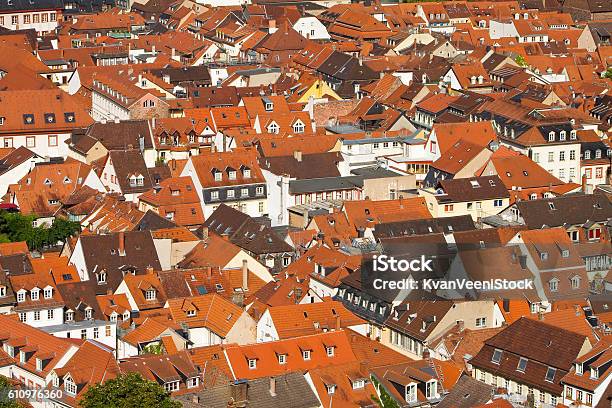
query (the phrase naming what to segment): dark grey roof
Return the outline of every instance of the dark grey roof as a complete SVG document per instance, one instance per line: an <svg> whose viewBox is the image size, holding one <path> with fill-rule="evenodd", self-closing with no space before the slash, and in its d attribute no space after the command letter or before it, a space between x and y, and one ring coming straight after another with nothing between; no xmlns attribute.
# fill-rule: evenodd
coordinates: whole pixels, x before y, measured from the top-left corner
<svg viewBox="0 0 612 408"><path fill-rule="evenodd" d="M523 219L528 228L533 229L538 229L545 225L549 227L556 227L566 225L584 225L587 221L594 222L602 222L612 218L612 203L608 197L602 194L584 195L568 195L554 198L535 200L519 201L516 204Z"/></svg>
<svg viewBox="0 0 612 408"><path fill-rule="evenodd" d="M128 120L124 121L103 123L99 122L93 124L86 130L85 134L91 138L99 140L106 149L111 150L123 150L130 147L138 149L142 143L145 149L149 149L153 147L151 131L147 120ZM78 145L83 135L83 131L78 131L73 134L71 139L73 144Z"/></svg>
<svg viewBox="0 0 612 408"><path fill-rule="evenodd" d="M470 408L487 403L491 398L493 394L493 387L470 377L471 376L465 375L460 378L452 389L437 406L437 408Z"/></svg>
<svg viewBox="0 0 612 408"><path fill-rule="evenodd" d="M245 382L238 382L234 384L225 384L193 394L183 395L175 398L186 408L213 408L226 407L230 400L242 394L242 390L236 388L246 387L246 407L253 408L309 408L320 407L320 402L301 373L291 373L283 376L275 377L275 395L270 394L270 378L262 378ZM238 402L244 402L244 398L238 397Z"/></svg>
<svg viewBox="0 0 612 408"><path fill-rule="evenodd" d="M373 233L376 239L397 237L413 235L418 235L436 233L449 233L461 231L468 231L476 229L472 217L467 214L462 216L458 216L430 219L423 219L397 222L385 223L376 225Z"/></svg>
<svg viewBox="0 0 612 408"><path fill-rule="evenodd" d="M63 9L63 2L60 0L35 0L37 1L29 0L0 0L0 11L7 12L13 12L29 10L33 11L38 10Z"/></svg>
<svg viewBox="0 0 612 408"><path fill-rule="evenodd" d="M339 190L359 188L363 188L364 182L364 177L358 176L347 176L345 177L331 177L310 179L298 180L291 180L289 183L289 190L291 194L296 194Z"/></svg>
<svg viewBox="0 0 612 408"><path fill-rule="evenodd" d="M136 231L154 231L159 229L176 227L176 224L166 218L161 216L152 210L148 210L145 214L140 220L133 230Z"/></svg>

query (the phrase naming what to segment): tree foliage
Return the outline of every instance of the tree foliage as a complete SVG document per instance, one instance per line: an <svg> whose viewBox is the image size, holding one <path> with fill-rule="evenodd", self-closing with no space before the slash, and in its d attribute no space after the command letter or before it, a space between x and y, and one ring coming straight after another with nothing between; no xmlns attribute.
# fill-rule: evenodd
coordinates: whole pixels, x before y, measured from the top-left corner
<svg viewBox="0 0 612 408"><path fill-rule="evenodd" d="M170 394L155 382L144 379L137 373L131 373L127 374L123 374L102 384L98 384L88 389L81 400L80 404L82 408L177 408L182 407L180 403L171 399Z"/></svg>
<svg viewBox="0 0 612 408"><path fill-rule="evenodd" d="M605 73L604 72L604 77L610 79L612 79L612 67L610 67L610 69L609 67Z"/></svg>
<svg viewBox="0 0 612 408"><path fill-rule="evenodd" d="M522 55L517 55L515 59L515 62L521 67L526 67L527 65L527 63L525 59Z"/></svg>
<svg viewBox="0 0 612 408"><path fill-rule="evenodd" d="M19 213L14 213L2 211L0 214L0 242L14 242L25 241L30 249L40 249L46 246L56 245L60 241L65 241L68 237L77 233L81 230L78 222L69 221L62 218L56 218L51 226L43 225L36 227L33 226L34 221L38 218L34 215L23 215Z"/></svg>
<svg viewBox="0 0 612 408"><path fill-rule="evenodd" d="M8 392L12 387L10 380L6 377L0 375L0 408L25 408L25 405L18 401L14 399L8 399Z"/></svg>

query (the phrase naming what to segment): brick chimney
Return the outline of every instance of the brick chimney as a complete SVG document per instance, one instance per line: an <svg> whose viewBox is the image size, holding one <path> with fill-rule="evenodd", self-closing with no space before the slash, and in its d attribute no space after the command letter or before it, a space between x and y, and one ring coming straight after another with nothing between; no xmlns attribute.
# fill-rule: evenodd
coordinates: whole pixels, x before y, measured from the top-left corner
<svg viewBox="0 0 612 408"><path fill-rule="evenodd" d="M294 157L297 162L302 162L302 152L300 150L296 150L295 152L294 150Z"/></svg>
<svg viewBox="0 0 612 408"><path fill-rule="evenodd" d="M340 330L341 328L341 319L339 315L336 315L335 320L335 330Z"/></svg>
<svg viewBox="0 0 612 408"><path fill-rule="evenodd" d="M119 247L119 256L124 256L126 255L125 250L125 233L122 231L118 233Z"/></svg>
<svg viewBox="0 0 612 408"><path fill-rule="evenodd" d="M242 262L242 287L243 291L247 291L248 289L248 262L245 258Z"/></svg>

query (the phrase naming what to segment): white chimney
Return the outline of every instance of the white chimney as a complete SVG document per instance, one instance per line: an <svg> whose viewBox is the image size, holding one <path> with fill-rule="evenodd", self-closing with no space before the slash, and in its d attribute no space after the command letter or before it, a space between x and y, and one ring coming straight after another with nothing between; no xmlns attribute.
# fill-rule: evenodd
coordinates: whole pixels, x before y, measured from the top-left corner
<svg viewBox="0 0 612 408"><path fill-rule="evenodd" d="M242 262L242 287L243 291L247 291L248 289L248 262L245 258Z"/></svg>

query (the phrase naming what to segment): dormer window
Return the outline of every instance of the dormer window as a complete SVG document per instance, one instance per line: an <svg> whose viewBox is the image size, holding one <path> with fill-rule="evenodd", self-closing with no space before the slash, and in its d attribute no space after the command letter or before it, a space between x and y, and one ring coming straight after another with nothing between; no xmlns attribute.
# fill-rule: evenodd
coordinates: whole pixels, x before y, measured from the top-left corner
<svg viewBox="0 0 612 408"><path fill-rule="evenodd" d="M192 317L196 316L196 310L194 309L190 309L189 311L188 309L186 313L187 317Z"/></svg>
<svg viewBox="0 0 612 408"><path fill-rule="evenodd" d="M44 291L44 298L47 299L51 299L53 294L53 289L51 288L45 288Z"/></svg>
<svg viewBox="0 0 612 408"><path fill-rule="evenodd" d="M285 364L286 364L286 360L287 356L286 354L278 354L277 359L278 357L278 363L282 365Z"/></svg>
<svg viewBox="0 0 612 408"><path fill-rule="evenodd" d="M354 381L353 380L352 387L354 389L360 389L364 388L365 384L365 380L363 379L358 379Z"/></svg>
<svg viewBox="0 0 612 408"><path fill-rule="evenodd" d="M576 363L575 367L576 371L576 374L582 375L583 373L583 364L581 363Z"/></svg>
<svg viewBox="0 0 612 408"><path fill-rule="evenodd" d="M571 285L572 289L579 289L580 287L580 277L578 276L574 276L571 280Z"/></svg>
<svg viewBox="0 0 612 408"><path fill-rule="evenodd" d="M595 152L595 157L596 159L600 159L602 157L602 153L600 149L597 149Z"/></svg>
<svg viewBox="0 0 612 408"><path fill-rule="evenodd" d="M248 361L248 365L249 369L256 369L257 365L257 359L253 358L251 358L246 361Z"/></svg>
<svg viewBox="0 0 612 408"><path fill-rule="evenodd" d="M21 291L17 293L17 302L23 302L25 301L26 293L25 291Z"/></svg>
<svg viewBox="0 0 612 408"><path fill-rule="evenodd" d="M107 279L107 275L105 271L103 271L97 274L97 280L98 284L102 284L106 283Z"/></svg>
<svg viewBox="0 0 612 408"><path fill-rule="evenodd" d="M0 286L0 297L5 297L7 294L7 290L6 286Z"/></svg>
<svg viewBox="0 0 612 408"><path fill-rule="evenodd" d="M587 160L591 158L591 152L588 150L587 149L584 153L584 159L586 159Z"/></svg>
<svg viewBox="0 0 612 408"><path fill-rule="evenodd" d="M304 124L301 121L297 121L293 126L294 133L304 133L305 128Z"/></svg>
<svg viewBox="0 0 612 408"><path fill-rule="evenodd" d="M525 372L528 360L526 358L520 357L517 367L517 371L525 373L523 372Z"/></svg>
<svg viewBox="0 0 612 408"><path fill-rule="evenodd" d="M548 367L545 377L545 381L553 383L554 379L556 373L556 369L552 367Z"/></svg>
<svg viewBox="0 0 612 408"><path fill-rule="evenodd" d="M236 171L234 170L230 170L228 174L229 179L231 180L235 180L236 178Z"/></svg>
<svg viewBox="0 0 612 408"><path fill-rule="evenodd" d="M273 107L274 107L273 103L271 101L267 101L266 103L265 101L265 110L269 112L272 111L273 111Z"/></svg>
<svg viewBox="0 0 612 408"><path fill-rule="evenodd" d="M554 278L549 281L549 288L551 292L557 292L558 290L558 284L559 280L555 278Z"/></svg>
<svg viewBox="0 0 612 408"><path fill-rule="evenodd" d="M570 139L572 140L576 140L577 136L577 134L575 130L571 130L570 135Z"/></svg>
<svg viewBox="0 0 612 408"><path fill-rule="evenodd" d="M302 350L302 356L304 361L309 361L311 358L311 350Z"/></svg>
<svg viewBox="0 0 612 408"><path fill-rule="evenodd" d="M85 318L89 320L90 319L92 319L93 315L93 309L89 308L88 307L85 311Z"/></svg>
<svg viewBox="0 0 612 408"><path fill-rule="evenodd" d="M598 368L594 367L591 367L590 372L590 378L593 379L598 379L599 377L599 372Z"/></svg>
<svg viewBox="0 0 612 408"><path fill-rule="evenodd" d="M334 384L327 384L326 387L328 395L333 395L335 393L336 385Z"/></svg>
<svg viewBox="0 0 612 408"><path fill-rule="evenodd" d="M328 357L332 357L334 356L335 348L334 346L326 346L326 354Z"/></svg>
<svg viewBox="0 0 612 408"><path fill-rule="evenodd" d="M222 173L219 171L215 171L213 172L214 176L214 180L217 181L221 181L222 179Z"/></svg>
<svg viewBox="0 0 612 408"><path fill-rule="evenodd" d="M566 139L566 131L561 131L560 134L559 140L561 141L565 141Z"/></svg>
<svg viewBox="0 0 612 408"><path fill-rule="evenodd" d="M72 311L67 311L66 314L65 319L66 317L66 321L70 322L74 321L74 312Z"/></svg>
<svg viewBox="0 0 612 408"><path fill-rule="evenodd" d="M548 258L548 252L541 252L540 254L540 258L542 261L546 261Z"/></svg>
<svg viewBox="0 0 612 408"><path fill-rule="evenodd" d="M32 289L31 294L31 300L39 300L39 289L35 288L37 289Z"/></svg>
<svg viewBox="0 0 612 408"><path fill-rule="evenodd" d="M244 168L243 173L243 177L246 178L250 178L251 176L251 170L247 168Z"/></svg>
<svg viewBox="0 0 612 408"><path fill-rule="evenodd" d="M272 122L268 127L268 132L272 134L278 134L279 132L279 126L274 122Z"/></svg>
<svg viewBox="0 0 612 408"><path fill-rule="evenodd" d="M549 142L553 142L555 139L555 133L556 132L553 131L549 132L548 139Z"/></svg>
<svg viewBox="0 0 612 408"><path fill-rule="evenodd" d="M493 355L491 359L492 362L496 364L500 364L502 356L502 350L498 349L495 349Z"/></svg>
<svg viewBox="0 0 612 408"><path fill-rule="evenodd" d="M149 289L145 291L145 300L155 300L156 298L156 290L154 289Z"/></svg>
<svg viewBox="0 0 612 408"><path fill-rule="evenodd" d="M69 394L73 396L76 396L77 392L77 387L76 385L71 378L66 378L64 381L64 385L65 391Z"/></svg>

